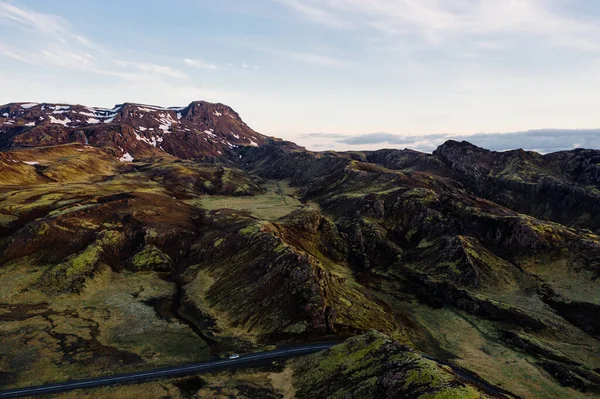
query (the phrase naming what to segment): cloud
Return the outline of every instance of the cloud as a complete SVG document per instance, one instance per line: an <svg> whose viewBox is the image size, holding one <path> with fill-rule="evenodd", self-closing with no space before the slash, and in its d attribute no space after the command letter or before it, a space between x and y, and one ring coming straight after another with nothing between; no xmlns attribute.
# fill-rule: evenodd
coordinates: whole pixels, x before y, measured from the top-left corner
<svg viewBox="0 0 600 399"><path fill-rule="evenodd" d="M213 64L208 63L201 60L191 59L186 58L185 60L184 58L184 63L189 66L194 67L200 69L209 69L216 70L217 66Z"/></svg>
<svg viewBox="0 0 600 399"><path fill-rule="evenodd" d="M8 3L0 2L0 21L10 22L17 26L23 26L35 29L43 33L57 35L65 34L68 30L68 24L60 17L53 15L40 13L30 10L18 7Z"/></svg>
<svg viewBox="0 0 600 399"><path fill-rule="evenodd" d="M600 27L593 21L569 16L557 10L555 0L275 0L313 22L335 28L373 30L393 36L404 36L410 39L417 37L430 44L436 44L468 37L479 40L500 35L510 37L517 41L522 40L523 36L531 36L543 39L552 44L589 51L599 49Z"/></svg>
<svg viewBox="0 0 600 399"><path fill-rule="evenodd" d="M138 70L144 73L153 73L160 74L176 78L183 78L188 76L185 73L178 69L168 66L152 64L153 63L135 62L130 62L117 60L115 63L122 66L126 67L130 67Z"/></svg>
<svg viewBox="0 0 600 399"><path fill-rule="evenodd" d="M316 54L312 53L298 52L287 52L287 55L293 59L307 63L323 66L337 68L341 68L350 65L348 62L332 57L325 55Z"/></svg>
<svg viewBox="0 0 600 399"><path fill-rule="evenodd" d="M308 51L297 49L290 49L290 46L283 47L274 45L271 43L259 40L236 40L231 42L232 44L255 52L259 52L281 59L289 61L298 61L304 63L331 68L339 68L351 66L351 62L320 52L311 51L316 46L312 44ZM231 67L234 64L226 64ZM254 69L259 69L255 65Z"/></svg>
<svg viewBox="0 0 600 399"><path fill-rule="evenodd" d="M371 144L385 143L392 144L409 144L428 139L431 140L445 137L445 135L439 134L424 136L406 136L383 133L372 133L356 136L352 136L344 138L338 140L338 142L352 145Z"/></svg>
<svg viewBox="0 0 600 399"><path fill-rule="evenodd" d="M527 150L531 150L543 153L580 148L600 149L600 129L540 129L520 132L502 133L480 133L469 135L436 134L412 136L383 133L372 133L352 136L347 135L324 133L315 133L302 135L299 141L301 145L314 148L322 148L328 145L322 143L320 139L327 139L329 148L334 149L358 149L366 147L371 149L389 146L400 146L421 151L430 152L447 140L466 141L478 146L492 150L501 151L521 148Z"/></svg>
<svg viewBox="0 0 600 399"><path fill-rule="evenodd" d="M274 0L290 8L299 13L303 16L315 22L336 27L343 27L347 25L340 19L339 19L332 13L327 10L320 7L320 5L312 5L309 1L299 0Z"/></svg>
<svg viewBox="0 0 600 399"><path fill-rule="evenodd" d="M171 99L183 103L199 99L217 100L234 97L236 93L224 92L200 86L191 80L185 72L175 66L155 61L153 55L141 55L136 59L129 59L128 53L119 49L109 49L74 30L67 20L55 15L42 13L0 0L0 28L24 33L12 35L10 42L0 40L0 55L18 63L24 63L38 67L41 75L47 76L52 72L49 67L92 75L86 78L97 92L110 88L116 91L116 96L130 95L141 99L151 95L153 99ZM213 69L213 65L198 60L184 59L185 64L192 67ZM69 88L79 96L80 87L62 87L59 92L66 93ZM21 96L22 91L13 89L11 93L3 90L4 95ZM169 61L181 66L181 58ZM102 89L94 83L102 81ZM108 80L98 80L98 77L108 77ZM39 98L43 102L49 99ZM13 101L14 97L6 100Z"/></svg>

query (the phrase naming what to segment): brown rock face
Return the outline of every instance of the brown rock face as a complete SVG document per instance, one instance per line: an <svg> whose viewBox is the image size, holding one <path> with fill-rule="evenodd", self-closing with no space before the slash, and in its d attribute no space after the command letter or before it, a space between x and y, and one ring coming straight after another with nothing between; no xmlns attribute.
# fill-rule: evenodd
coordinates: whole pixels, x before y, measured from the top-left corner
<svg viewBox="0 0 600 399"><path fill-rule="evenodd" d="M118 105L111 109L89 107L77 105L37 104L11 103L0 107L0 149L5 150L26 147L33 147L64 144L78 142L101 147L113 147L122 154L129 154L135 158L171 155L187 159L225 160L234 158L234 150L239 147L248 146L259 146L271 139L254 131L245 124L237 113L225 105L196 101L185 107L173 107L167 108L129 103Z"/></svg>

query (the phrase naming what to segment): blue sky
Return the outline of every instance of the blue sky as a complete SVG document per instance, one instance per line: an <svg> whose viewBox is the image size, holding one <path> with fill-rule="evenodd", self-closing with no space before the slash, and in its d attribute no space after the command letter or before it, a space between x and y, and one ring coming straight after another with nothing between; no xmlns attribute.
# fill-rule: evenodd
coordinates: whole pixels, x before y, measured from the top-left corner
<svg viewBox="0 0 600 399"><path fill-rule="evenodd" d="M505 144L492 135L480 142L501 150L520 144L514 137L535 137L522 145L538 150L600 145L595 139L600 111L600 2L593 0L174 0L168 2L155 0L0 0L0 103L23 101L79 103L106 107L126 101L174 106L202 99L232 105L251 127L262 133L292 140L313 149L344 149L392 147L430 149L449 137L463 138L481 132L520 132L532 129L554 128L560 130L560 143L553 129L547 146L539 132L508 136Z"/></svg>

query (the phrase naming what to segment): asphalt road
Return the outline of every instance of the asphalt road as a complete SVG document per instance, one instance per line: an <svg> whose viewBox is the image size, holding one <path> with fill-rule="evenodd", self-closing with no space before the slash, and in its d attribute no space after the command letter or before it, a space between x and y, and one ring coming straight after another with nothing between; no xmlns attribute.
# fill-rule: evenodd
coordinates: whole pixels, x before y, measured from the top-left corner
<svg viewBox="0 0 600 399"><path fill-rule="evenodd" d="M268 360L285 359L317 352L332 347L338 343L329 343L315 344L292 348L282 349L241 356L236 359L222 359L200 363L154 370L109 376L31 387L0 391L0 398L13 398L63 392L72 390L139 382L163 378L167 378L212 371L225 368L247 367L261 364Z"/></svg>

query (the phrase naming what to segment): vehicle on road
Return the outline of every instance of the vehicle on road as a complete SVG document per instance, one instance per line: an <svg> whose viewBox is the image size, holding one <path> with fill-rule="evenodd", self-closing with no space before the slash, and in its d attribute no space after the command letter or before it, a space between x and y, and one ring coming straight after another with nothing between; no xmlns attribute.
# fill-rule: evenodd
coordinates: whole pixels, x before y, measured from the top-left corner
<svg viewBox="0 0 600 399"><path fill-rule="evenodd" d="M236 359L240 357L239 354L233 354L229 356L229 359Z"/></svg>

